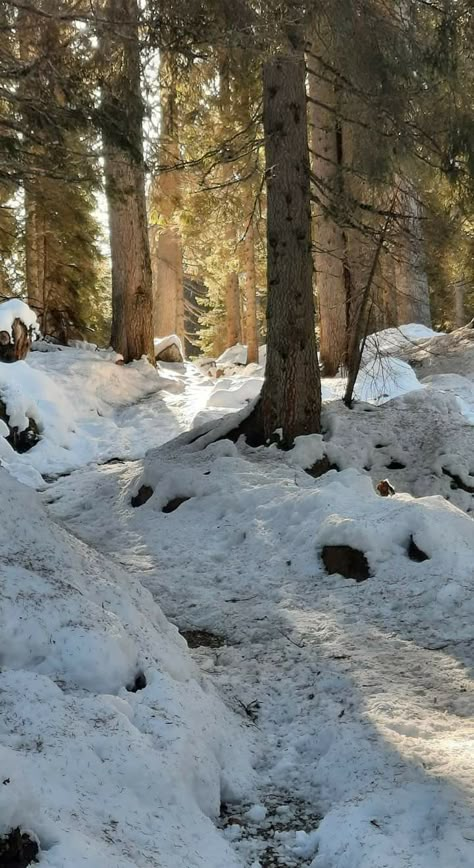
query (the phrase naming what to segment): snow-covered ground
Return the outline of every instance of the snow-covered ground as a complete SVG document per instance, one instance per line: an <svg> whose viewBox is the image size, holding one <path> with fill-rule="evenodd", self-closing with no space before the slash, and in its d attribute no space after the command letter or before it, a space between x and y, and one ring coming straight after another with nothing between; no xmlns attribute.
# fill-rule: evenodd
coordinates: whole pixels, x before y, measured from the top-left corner
<svg viewBox="0 0 474 868"><path fill-rule="evenodd" d="M176 434L244 405L259 392L264 368L219 360L225 375L215 379L194 365L115 365L115 356L83 348L31 354L27 362L1 367L0 400L38 421L44 439L21 457L4 442L0 462L41 492L36 495L0 468L2 561L2 773L9 782L0 790L2 832L17 825L30 830L41 842L41 863L55 868L157 866L162 868L304 866L323 868L471 868L474 864L474 737L472 684L474 603L474 422L474 330L438 337L408 326L402 336L380 334L358 383L359 404L351 412L341 405L342 377L325 382L324 434L299 440L292 452L251 448L222 439L214 443ZM325 572L320 558L323 545L349 545L365 552L371 577L361 583ZM180 629L210 631L217 639L194 651L195 662L160 610ZM316 480L304 471L324 454L336 468ZM398 493L388 499L377 495L374 484L388 476ZM137 509L130 502L144 485L150 498ZM147 684L136 693L127 690L143 671ZM422 562L410 559L411 541L427 556Z"/></svg>

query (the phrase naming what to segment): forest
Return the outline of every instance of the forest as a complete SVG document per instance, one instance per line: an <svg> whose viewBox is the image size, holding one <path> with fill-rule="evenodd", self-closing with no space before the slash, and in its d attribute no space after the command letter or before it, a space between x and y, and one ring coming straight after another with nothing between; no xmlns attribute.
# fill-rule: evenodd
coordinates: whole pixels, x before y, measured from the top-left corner
<svg viewBox="0 0 474 868"><path fill-rule="evenodd" d="M472 689L474 593L474 10L469 0L0 0L0 707L0 868L388 868L471 868L474 864L474 706Z"/></svg>

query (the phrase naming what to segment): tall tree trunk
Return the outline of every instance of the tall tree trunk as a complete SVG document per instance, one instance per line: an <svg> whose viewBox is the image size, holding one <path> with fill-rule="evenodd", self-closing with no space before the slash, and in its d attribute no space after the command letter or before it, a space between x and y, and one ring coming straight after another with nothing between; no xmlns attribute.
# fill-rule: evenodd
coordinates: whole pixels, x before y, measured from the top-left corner
<svg viewBox="0 0 474 868"><path fill-rule="evenodd" d="M343 231L334 219L342 192L343 183L342 164L343 160L342 143L342 132L335 113L337 105L337 94L335 85L326 69L322 69L316 57L309 56L309 114L312 173L314 177L315 203L313 213L313 236L316 285L319 309L320 345L320 357L324 373L328 376L334 376L345 359L347 340L347 275L345 271L345 239Z"/></svg>
<svg viewBox="0 0 474 868"><path fill-rule="evenodd" d="M242 336L240 306L240 294L239 277L236 268L232 267L236 249L237 239L232 214L225 224L224 233L225 249L231 266L224 275L224 295L226 315L226 324L227 346L232 346L241 341ZM220 73L220 134L224 141L228 131L227 123L231 106L230 81L230 67L229 56L227 52L221 56ZM222 169L222 179L224 185L230 182L232 177L232 163L224 162Z"/></svg>
<svg viewBox="0 0 474 868"><path fill-rule="evenodd" d="M153 361L152 300L152 285L146 209L142 130L143 110L140 86L139 46L138 37L138 9L136 0L107 0L106 12L107 23L103 30L102 49L107 61L107 73L104 84L102 101L105 186L109 212L110 241L112 262L112 344L115 350L123 355L125 363L145 355Z"/></svg>
<svg viewBox="0 0 474 868"><path fill-rule="evenodd" d="M414 189L408 182L404 181L400 185L400 211L406 216L400 227L399 244L395 264L397 291L398 325L410 323L419 323L431 327L432 323L430 309L429 286L426 272L423 247L422 210Z"/></svg>
<svg viewBox="0 0 474 868"><path fill-rule="evenodd" d="M276 429L282 429L284 443L290 445L296 436L320 431L321 400L320 377L316 346L313 297L310 192L310 176L305 85L305 66L302 58L291 56L277 56L265 64L263 84L264 92L264 122L267 195L268 298L267 317L268 326L266 375L261 396L261 409L265 436L269 438Z"/></svg>
<svg viewBox="0 0 474 868"><path fill-rule="evenodd" d="M253 217L251 217L244 240L243 261L245 276L245 290L246 312L245 318L247 353L247 364L258 362L258 339L257 316L256 285L255 246L255 234Z"/></svg>
<svg viewBox="0 0 474 868"><path fill-rule="evenodd" d="M45 224L40 203L34 185L30 182L25 182L25 269L27 296L28 304L36 311L43 330L46 331L46 325L43 321L46 300L45 277L45 249L46 245Z"/></svg>
<svg viewBox="0 0 474 868"><path fill-rule="evenodd" d="M464 294L466 286L465 281L461 280L454 283L453 287L454 295L455 317L455 324L456 328L460 328L466 324L465 308L464 303Z"/></svg>
<svg viewBox="0 0 474 868"><path fill-rule="evenodd" d="M170 169L166 171L162 171L153 184L152 197L152 205L156 207L161 224L153 227L154 242L152 246L153 291L154 309L154 334L162 336L174 333L178 334L184 345L184 291L182 238L174 219L179 206L181 191L181 175L179 170ZM176 73L172 57L163 52L160 61L160 93L161 115L160 150L160 166L173 167L179 162L179 135L177 112Z"/></svg>
<svg viewBox="0 0 474 868"><path fill-rule="evenodd" d="M229 347L233 346L241 341L240 293L239 280L237 272L231 271L227 273L225 280L225 294L227 346Z"/></svg>
<svg viewBox="0 0 474 868"><path fill-rule="evenodd" d="M39 193L41 183L40 179L26 178L24 182L25 228L25 273L28 304L36 311L43 330L45 325L43 321L43 311L45 299L45 219ZM37 79L33 70L38 59L40 34L37 19L28 9L19 9L16 26L20 59L25 66L26 72L20 85L20 92L31 100L38 86ZM29 146L42 153L44 147L37 143ZM28 126L31 122L25 110L25 122Z"/></svg>

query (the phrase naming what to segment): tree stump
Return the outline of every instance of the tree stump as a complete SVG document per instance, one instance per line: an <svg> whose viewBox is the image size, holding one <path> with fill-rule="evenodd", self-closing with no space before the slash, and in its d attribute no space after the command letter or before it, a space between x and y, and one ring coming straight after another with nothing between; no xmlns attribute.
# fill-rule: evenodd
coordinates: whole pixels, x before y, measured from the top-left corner
<svg viewBox="0 0 474 868"><path fill-rule="evenodd" d="M21 320L17 318L13 321L11 337L8 331L0 331L0 361L10 363L25 359L31 347L31 337L26 326Z"/></svg>

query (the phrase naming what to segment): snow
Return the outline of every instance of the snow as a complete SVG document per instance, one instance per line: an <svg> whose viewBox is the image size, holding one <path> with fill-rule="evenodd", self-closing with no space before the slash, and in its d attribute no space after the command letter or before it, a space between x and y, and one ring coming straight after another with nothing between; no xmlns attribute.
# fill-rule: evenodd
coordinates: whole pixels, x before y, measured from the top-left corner
<svg viewBox="0 0 474 868"><path fill-rule="evenodd" d="M226 349L216 360L216 366L221 368L230 365L247 365L247 347L239 343Z"/></svg>
<svg viewBox="0 0 474 868"><path fill-rule="evenodd" d="M441 334L421 324L412 323L392 328L387 328L369 336L366 341L365 348L366 352L371 355L376 352L381 354L392 355L396 352L413 345L417 345L420 340L435 338Z"/></svg>
<svg viewBox="0 0 474 868"><path fill-rule="evenodd" d="M19 299L11 299L0 303L0 331L6 331L12 339L12 330L13 322L17 319L21 320L31 335L39 335L39 324L35 312L24 302Z"/></svg>
<svg viewBox="0 0 474 868"><path fill-rule="evenodd" d="M154 337L154 349L155 357L157 357L165 350L172 346L177 347L180 353L182 358L184 358L184 355L182 343L180 339L177 335L174 334L163 337Z"/></svg>
<svg viewBox="0 0 474 868"><path fill-rule="evenodd" d="M0 792L0 835L19 824L40 839L43 866L131 868L143 864L168 868L183 866L238 866L238 861L212 824L223 797L237 797L252 784L248 735L218 699L211 685L190 661L184 641L167 621L147 591L115 562L109 561L58 526L47 514L35 495L0 470L2 497L0 531L3 570L1 591L2 727L0 737L3 786ZM127 691L137 672L145 672L147 686L135 694Z"/></svg>
<svg viewBox="0 0 474 868"><path fill-rule="evenodd" d="M28 426L28 418L33 418L39 427L41 439L34 449L23 455L17 455L5 440L0 439L0 461L21 481L34 487L41 487L43 476L52 476L71 472L89 463L143 457L148 449L176 435L192 422L193 393L200 407L200 392L208 394L213 386L190 365L177 374L176 366L161 364L156 369L144 360L125 366L115 365L117 355L106 351L93 351L88 348L64 348L59 352L30 354L27 360L9 365L0 365L0 398L6 404L11 425L23 430ZM178 416L169 407L183 391L185 382L188 386L187 409ZM155 425L157 413L160 417L160 426Z"/></svg>
<svg viewBox="0 0 474 868"><path fill-rule="evenodd" d="M85 346L31 355L26 362L0 367L0 395L21 425L29 415L37 419L43 440L28 453L17 456L1 438L0 461L41 493L24 488L0 467L0 540L3 566L1 619L2 773L11 782L0 789L0 834L16 824L31 831L41 843L41 865L54 866L262 868L271 849L286 868L473 868L474 740L472 683L474 603L474 426L473 421L474 329L434 336L410 325L393 356L382 334L376 351L365 354L354 410L339 401L345 378L325 380L322 434L297 438L293 450L253 449L224 437L252 408L261 387L263 368L246 365L214 381L194 365L115 365L113 357ZM371 577L360 583L325 572L320 551L327 544L354 546L367 556ZM170 621L182 630L209 631L222 639L216 646L189 650ZM325 457L336 468L315 479L304 471ZM133 510L130 500L144 484L154 489L150 500ZM375 484L388 477L396 490L394 497L379 497ZM147 686L135 693L126 690L143 671ZM410 558L411 540L427 557L421 563ZM221 802L228 804L231 823L218 818ZM162 511L176 497L185 499L173 512Z"/></svg>

